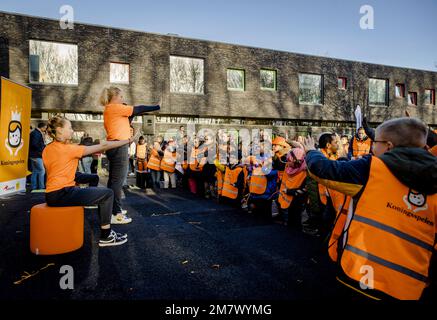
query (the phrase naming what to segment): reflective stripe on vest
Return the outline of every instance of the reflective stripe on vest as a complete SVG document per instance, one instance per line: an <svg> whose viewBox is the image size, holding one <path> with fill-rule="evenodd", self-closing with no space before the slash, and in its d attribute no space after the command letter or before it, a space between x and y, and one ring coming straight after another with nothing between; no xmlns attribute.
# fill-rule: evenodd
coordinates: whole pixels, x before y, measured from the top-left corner
<svg viewBox="0 0 437 320"><path fill-rule="evenodd" d="M160 166L160 161L158 152L156 150L152 150L152 153L147 165L147 168L158 171L161 171Z"/></svg>
<svg viewBox="0 0 437 320"><path fill-rule="evenodd" d="M227 166L225 173L223 186L222 191L222 196L225 197L232 199L236 199L238 195L238 188L234 187L235 186L231 185L236 183L239 175L243 168L239 167L234 169L233 170L228 167Z"/></svg>
<svg viewBox="0 0 437 320"><path fill-rule="evenodd" d="M170 153L172 152L166 151L165 150L163 159L161 161L160 166L161 170L171 173L173 173L175 170L176 160L175 162L176 156L176 152Z"/></svg>
<svg viewBox="0 0 437 320"><path fill-rule="evenodd" d="M303 171L293 176L290 176L286 173L284 173L280 189L278 200L282 209L287 209L291 206L290 205L293 200L293 196L291 195L287 195L285 190L283 189L296 189L301 187L305 180L307 176L307 175L306 171Z"/></svg>
<svg viewBox="0 0 437 320"><path fill-rule="evenodd" d="M369 266L373 268L374 288L398 299L419 299L427 284L430 263L436 241L435 236L435 228L437 212L437 195L426 196L417 193L400 183L380 159L372 156L369 179L358 202L345 236L346 242L340 260L341 267L347 276L357 281L362 279L362 266Z"/></svg>
<svg viewBox="0 0 437 320"><path fill-rule="evenodd" d="M353 157L356 157L365 155L370 153L371 145L371 141L372 140L368 139L364 141L358 141L356 137L354 137L353 143L352 147L353 147L352 153Z"/></svg>

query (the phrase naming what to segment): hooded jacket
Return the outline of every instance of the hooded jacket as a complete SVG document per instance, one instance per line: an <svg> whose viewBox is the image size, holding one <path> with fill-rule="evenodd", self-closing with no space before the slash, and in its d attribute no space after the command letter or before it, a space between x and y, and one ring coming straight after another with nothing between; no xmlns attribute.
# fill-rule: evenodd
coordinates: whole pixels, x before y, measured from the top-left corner
<svg viewBox="0 0 437 320"><path fill-rule="evenodd" d="M370 166L372 159L372 155L367 155L360 159L351 161L330 161L321 153L317 151L311 151L307 153L306 161L310 175L320 183L328 187L348 195L353 196L358 196L369 179ZM430 195L437 193L437 158L427 151L420 148L410 148L398 147L380 156L380 158L397 179L403 184L410 188L425 194Z"/></svg>

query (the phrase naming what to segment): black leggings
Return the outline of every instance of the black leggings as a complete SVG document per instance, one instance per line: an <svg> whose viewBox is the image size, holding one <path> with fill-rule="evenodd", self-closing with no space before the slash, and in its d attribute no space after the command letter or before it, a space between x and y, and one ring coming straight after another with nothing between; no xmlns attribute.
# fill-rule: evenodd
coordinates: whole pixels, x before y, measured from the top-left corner
<svg viewBox="0 0 437 320"><path fill-rule="evenodd" d="M111 220L112 210L114 195L113 191L110 189L101 187L101 188L96 187L98 183L99 178L97 175L89 174L76 174L76 178L75 181L80 184L90 183L90 188L70 187L66 187L62 189L45 194L46 202L48 206L58 207L75 206L83 206L98 205L101 225L102 226L110 224Z"/></svg>

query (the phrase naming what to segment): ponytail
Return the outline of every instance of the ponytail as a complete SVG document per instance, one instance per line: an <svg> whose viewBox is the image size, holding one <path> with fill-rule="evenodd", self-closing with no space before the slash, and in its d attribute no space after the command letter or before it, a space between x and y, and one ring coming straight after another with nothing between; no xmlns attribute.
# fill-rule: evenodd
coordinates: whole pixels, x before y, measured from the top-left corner
<svg viewBox="0 0 437 320"><path fill-rule="evenodd" d="M121 93L121 89L120 88L111 86L113 87L105 88L104 88L101 94L100 99L100 103L102 106L106 106L112 99L114 97L120 94Z"/></svg>
<svg viewBox="0 0 437 320"><path fill-rule="evenodd" d="M56 115L54 116L48 120L47 125L47 132L52 139L56 140L56 129L59 128L63 128L67 120L67 119L59 115Z"/></svg>

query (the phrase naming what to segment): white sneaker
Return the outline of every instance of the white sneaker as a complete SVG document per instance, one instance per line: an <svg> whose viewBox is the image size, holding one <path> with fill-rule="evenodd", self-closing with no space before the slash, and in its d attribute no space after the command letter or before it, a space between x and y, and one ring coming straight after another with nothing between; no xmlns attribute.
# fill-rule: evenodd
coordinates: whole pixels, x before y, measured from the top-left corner
<svg viewBox="0 0 437 320"><path fill-rule="evenodd" d="M127 236L128 235L122 235L112 230L108 238L100 239L99 241L99 245L100 247L111 246L116 246L121 245L127 242L128 241Z"/></svg>
<svg viewBox="0 0 437 320"><path fill-rule="evenodd" d="M125 215L127 214L127 210L123 209L122 210L122 214Z"/></svg>
<svg viewBox="0 0 437 320"><path fill-rule="evenodd" d="M120 213L116 215L112 215L111 220L111 224L127 224L132 222L132 218L128 217L122 213Z"/></svg>

